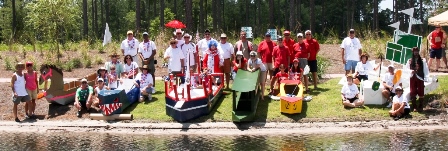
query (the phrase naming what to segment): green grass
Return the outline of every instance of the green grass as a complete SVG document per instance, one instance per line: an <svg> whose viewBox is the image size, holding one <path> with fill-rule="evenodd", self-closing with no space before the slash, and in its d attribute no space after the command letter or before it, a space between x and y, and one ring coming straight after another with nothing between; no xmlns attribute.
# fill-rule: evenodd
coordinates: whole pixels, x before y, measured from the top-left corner
<svg viewBox="0 0 448 151"><path fill-rule="evenodd" d="M267 97L265 97L265 101L260 101L258 107L256 115L256 121L277 122L313 122L318 121L322 122L331 121L361 121L384 120L388 120L392 119L388 115L389 108L385 108L385 105L367 105L363 108L345 109L342 105L340 99L340 93L341 85L338 85L339 78L333 79L319 85L320 89L310 92L314 99L310 102L304 102L301 114L288 115L280 113L280 102L271 100ZM135 119L140 121L157 122L175 122L172 118L166 115L165 106L164 85L162 81L157 81L156 89L158 90L154 96L153 94L153 100L149 102L135 104L126 109L125 113L132 113ZM188 122L228 122L232 121L232 100L230 91L224 91L229 93L228 95L224 95L216 105L214 110L210 114ZM448 76L440 76L439 81L440 87L429 95L425 96L425 101L430 98L447 99L447 98L441 94L448 94ZM412 117L412 120L418 120L425 119L430 115L435 115L440 114L439 112L428 111L421 113L411 113Z"/></svg>

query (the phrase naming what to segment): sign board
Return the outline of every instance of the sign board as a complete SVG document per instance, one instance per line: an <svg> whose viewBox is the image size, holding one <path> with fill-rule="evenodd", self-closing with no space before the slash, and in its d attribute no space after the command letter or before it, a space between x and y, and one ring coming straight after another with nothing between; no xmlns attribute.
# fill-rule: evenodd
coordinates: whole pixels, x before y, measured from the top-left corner
<svg viewBox="0 0 448 151"><path fill-rule="evenodd" d="M278 39L277 34L277 29L268 29L267 32L269 32L271 36L271 40L276 41L277 41L277 37Z"/></svg>
<svg viewBox="0 0 448 151"><path fill-rule="evenodd" d="M247 32L246 33L246 38L253 38L252 27L241 27L241 31Z"/></svg>
<svg viewBox="0 0 448 151"><path fill-rule="evenodd" d="M411 58L412 56L412 48L415 47L421 48L422 38L422 36L410 34L404 32L399 30L395 30L394 33L394 38L393 42L388 42L386 46L386 59L394 62L402 64L406 64L407 60Z"/></svg>

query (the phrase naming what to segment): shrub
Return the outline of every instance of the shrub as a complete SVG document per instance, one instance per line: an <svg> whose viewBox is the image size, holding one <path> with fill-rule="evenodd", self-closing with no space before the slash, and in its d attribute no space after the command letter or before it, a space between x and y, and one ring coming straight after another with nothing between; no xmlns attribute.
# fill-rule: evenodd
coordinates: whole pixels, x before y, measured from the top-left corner
<svg viewBox="0 0 448 151"><path fill-rule="evenodd" d="M81 68L82 67L82 63L80 58L74 58L68 62L71 62L72 67L75 68Z"/></svg>
<svg viewBox="0 0 448 151"><path fill-rule="evenodd" d="M10 58L9 57L5 57L4 62L5 60L5 69L8 70L13 70L13 65L12 64L14 63L12 63Z"/></svg>
<svg viewBox="0 0 448 151"><path fill-rule="evenodd" d="M92 61L90 57L88 57L87 59L86 57L84 64L86 68L91 68L92 66Z"/></svg>
<svg viewBox="0 0 448 151"><path fill-rule="evenodd" d="M99 65L104 64L104 62L103 58L99 57L101 56L96 56L95 61L94 60L95 64Z"/></svg>
<svg viewBox="0 0 448 151"><path fill-rule="evenodd" d="M63 69L66 71L71 72L73 70L74 66L73 62L74 64L73 59L72 61L68 61L63 65Z"/></svg>
<svg viewBox="0 0 448 151"><path fill-rule="evenodd" d="M325 76L326 71L330 65L330 63L328 59L326 58L320 57L322 56L317 56L317 68L318 66L317 74L319 79L322 79L323 77L324 74Z"/></svg>

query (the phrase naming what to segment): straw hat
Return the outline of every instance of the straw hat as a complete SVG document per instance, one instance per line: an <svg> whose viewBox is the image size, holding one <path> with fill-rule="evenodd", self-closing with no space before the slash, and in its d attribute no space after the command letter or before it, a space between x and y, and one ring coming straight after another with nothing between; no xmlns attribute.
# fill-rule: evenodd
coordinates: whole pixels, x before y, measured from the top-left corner
<svg viewBox="0 0 448 151"><path fill-rule="evenodd" d="M115 53L109 55L109 57L111 57L115 56L117 58L121 57L120 56L120 55L116 53L118 52L113 52Z"/></svg>

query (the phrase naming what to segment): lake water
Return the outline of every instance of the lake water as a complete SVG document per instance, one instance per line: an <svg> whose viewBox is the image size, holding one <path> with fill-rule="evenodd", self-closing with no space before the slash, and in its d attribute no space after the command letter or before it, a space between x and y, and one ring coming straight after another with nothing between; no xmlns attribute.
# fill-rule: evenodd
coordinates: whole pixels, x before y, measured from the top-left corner
<svg viewBox="0 0 448 151"><path fill-rule="evenodd" d="M332 133L282 135L278 136L274 135L251 135L247 136L229 135L220 136L216 135L134 135L132 136L120 134L90 133L75 133L63 132L43 133L0 133L0 150L58 150L105 150L109 151L118 150L200 150L240 150L244 151L285 150L355 150L395 150L399 151L408 150L448 150L448 130L419 130L417 131L382 132L350 133Z"/></svg>

